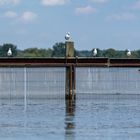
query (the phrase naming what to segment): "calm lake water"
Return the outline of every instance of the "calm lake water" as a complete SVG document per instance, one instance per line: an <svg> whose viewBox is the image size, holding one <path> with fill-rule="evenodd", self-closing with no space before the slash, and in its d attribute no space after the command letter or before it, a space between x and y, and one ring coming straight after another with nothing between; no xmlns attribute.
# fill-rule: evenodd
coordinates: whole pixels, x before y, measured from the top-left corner
<svg viewBox="0 0 140 140"><path fill-rule="evenodd" d="M62 68L26 68L0 68L0 84L1 82L0 91L0 139L3 140L53 140L121 140L140 140L140 83L140 73L138 68L77 68L76 73L76 82L77 100L74 102L67 102L64 100L65 90L65 70Z"/></svg>
<svg viewBox="0 0 140 140"><path fill-rule="evenodd" d="M27 100L27 107L25 111L23 101L15 100L14 101L2 100L0 103L0 139L3 140L47 140L45 139L52 140L113 140L140 140L140 104L139 99L121 99L119 97L112 99L108 99L106 100L101 98L84 100L78 100L74 103L65 103L64 100Z"/></svg>

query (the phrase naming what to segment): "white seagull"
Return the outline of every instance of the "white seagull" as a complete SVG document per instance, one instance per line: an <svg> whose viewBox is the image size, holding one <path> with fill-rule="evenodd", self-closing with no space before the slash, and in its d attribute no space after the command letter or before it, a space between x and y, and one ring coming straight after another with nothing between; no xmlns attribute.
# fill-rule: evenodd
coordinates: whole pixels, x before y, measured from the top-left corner
<svg viewBox="0 0 140 140"><path fill-rule="evenodd" d="M128 48L127 52L127 56L131 56L131 52Z"/></svg>
<svg viewBox="0 0 140 140"><path fill-rule="evenodd" d="M12 55L12 51L10 47L7 52L7 55L10 56Z"/></svg>
<svg viewBox="0 0 140 140"><path fill-rule="evenodd" d="M93 56L96 56L97 55L97 51L96 47L93 51Z"/></svg>
<svg viewBox="0 0 140 140"><path fill-rule="evenodd" d="M65 36L65 39L68 40L70 39L70 32L67 32Z"/></svg>

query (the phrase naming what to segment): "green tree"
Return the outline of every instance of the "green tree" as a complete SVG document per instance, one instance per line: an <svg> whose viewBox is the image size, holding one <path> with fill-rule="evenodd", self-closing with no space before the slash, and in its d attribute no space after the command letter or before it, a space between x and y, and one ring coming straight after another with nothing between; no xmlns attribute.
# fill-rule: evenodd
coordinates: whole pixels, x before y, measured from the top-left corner
<svg viewBox="0 0 140 140"><path fill-rule="evenodd" d="M25 50L21 52L19 56L22 57L51 57L52 55L52 49L48 48L50 49L45 49L31 48L27 48L29 49L25 49Z"/></svg>
<svg viewBox="0 0 140 140"><path fill-rule="evenodd" d="M135 51L133 52L136 58L140 58L140 50Z"/></svg>
<svg viewBox="0 0 140 140"><path fill-rule="evenodd" d="M75 56L82 57L90 57L91 55L91 51L85 50L80 50L82 51L75 50Z"/></svg>
<svg viewBox="0 0 140 140"><path fill-rule="evenodd" d="M116 50L112 48L108 49L103 52L103 57L107 57L111 58L116 57Z"/></svg>
<svg viewBox="0 0 140 140"><path fill-rule="evenodd" d="M59 42L61 43L56 43L53 47L52 57L64 57L65 55L65 43Z"/></svg>

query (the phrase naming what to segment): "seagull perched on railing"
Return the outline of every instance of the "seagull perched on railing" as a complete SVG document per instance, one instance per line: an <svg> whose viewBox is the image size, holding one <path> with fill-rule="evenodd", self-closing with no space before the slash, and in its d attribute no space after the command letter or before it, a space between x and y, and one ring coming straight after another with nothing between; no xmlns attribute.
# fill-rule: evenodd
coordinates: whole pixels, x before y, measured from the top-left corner
<svg viewBox="0 0 140 140"><path fill-rule="evenodd" d="M8 57L9 56L12 56L12 51L10 47L7 52Z"/></svg>
<svg viewBox="0 0 140 140"><path fill-rule="evenodd" d="M93 49L93 56L96 56L97 54L97 49L95 49L97 48Z"/></svg>
<svg viewBox="0 0 140 140"><path fill-rule="evenodd" d="M131 56L131 52L128 48L127 52L127 56Z"/></svg>
<svg viewBox="0 0 140 140"><path fill-rule="evenodd" d="M65 39L68 40L70 39L70 32L67 32L65 36Z"/></svg>

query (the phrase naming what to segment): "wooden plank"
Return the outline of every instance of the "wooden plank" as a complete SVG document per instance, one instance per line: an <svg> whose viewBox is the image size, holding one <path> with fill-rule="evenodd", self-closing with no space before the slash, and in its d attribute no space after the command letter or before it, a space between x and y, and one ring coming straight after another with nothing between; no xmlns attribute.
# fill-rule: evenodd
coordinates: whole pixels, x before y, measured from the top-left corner
<svg viewBox="0 0 140 140"><path fill-rule="evenodd" d="M76 58L78 57L66 58L63 57L59 58L0 58L0 67L64 67L74 65L72 66L81 67L140 67L140 59L117 59L99 58Z"/></svg>

